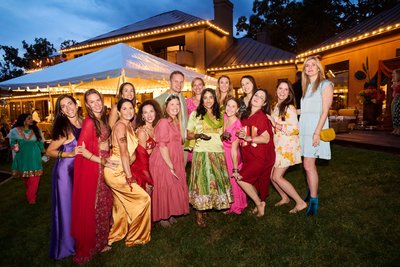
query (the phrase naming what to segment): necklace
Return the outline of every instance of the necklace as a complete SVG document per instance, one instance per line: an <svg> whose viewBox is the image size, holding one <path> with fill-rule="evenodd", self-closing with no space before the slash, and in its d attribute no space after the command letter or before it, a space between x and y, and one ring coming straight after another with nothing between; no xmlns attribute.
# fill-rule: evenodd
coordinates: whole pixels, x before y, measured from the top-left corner
<svg viewBox="0 0 400 267"><path fill-rule="evenodd" d="M31 129L23 129L19 127L17 127L18 131L20 135L23 139L28 141L29 139L30 141L34 133ZM27 130L30 132L25 132L25 130Z"/></svg>

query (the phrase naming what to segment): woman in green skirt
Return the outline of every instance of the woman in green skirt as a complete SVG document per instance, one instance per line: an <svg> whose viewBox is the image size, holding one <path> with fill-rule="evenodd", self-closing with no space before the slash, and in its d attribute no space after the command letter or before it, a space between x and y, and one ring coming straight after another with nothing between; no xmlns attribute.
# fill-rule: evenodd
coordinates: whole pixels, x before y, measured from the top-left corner
<svg viewBox="0 0 400 267"><path fill-rule="evenodd" d="M189 202L196 210L196 224L201 227L207 227L204 218L204 211L212 209L220 210L229 208L233 198L225 158L223 145L220 137L223 132L223 117L220 112L219 105L216 100L216 94L213 89L207 88L202 92L200 103L196 110L190 116L187 128L187 138L196 140L192 162L190 177L188 182L189 192Z"/></svg>

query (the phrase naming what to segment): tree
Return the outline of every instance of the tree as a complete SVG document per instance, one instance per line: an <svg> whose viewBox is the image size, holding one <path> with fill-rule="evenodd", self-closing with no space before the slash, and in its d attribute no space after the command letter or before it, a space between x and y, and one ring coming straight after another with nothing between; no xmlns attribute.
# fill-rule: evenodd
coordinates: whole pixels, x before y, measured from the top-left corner
<svg viewBox="0 0 400 267"><path fill-rule="evenodd" d="M4 51L3 59L0 62L0 80L5 80L16 77L21 76L24 72L25 69L29 69L37 65L35 64L47 58L51 55L56 51L53 44L52 44L45 38L35 38L35 43L31 45L24 40L22 42L25 53L20 58L18 49L10 46L4 46L0 45L0 50Z"/></svg>
<svg viewBox="0 0 400 267"><path fill-rule="evenodd" d="M248 37L255 39L258 32L266 30L270 36L271 44L282 49L296 53L307 50L333 36L356 25L363 20L395 5L399 0L383 0L379 1L367 0L359 0L355 5L352 0L305 0L301 1L291 0L254 0L252 10L254 14L250 16L249 20L243 16L239 18L236 25L237 33L246 32Z"/></svg>
<svg viewBox="0 0 400 267"><path fill-rule="evenodd" d="M60 46L60 50L62 50L70 47L78 43L76 42L78 41L72 40L66 40L62 42Z"/></svg>

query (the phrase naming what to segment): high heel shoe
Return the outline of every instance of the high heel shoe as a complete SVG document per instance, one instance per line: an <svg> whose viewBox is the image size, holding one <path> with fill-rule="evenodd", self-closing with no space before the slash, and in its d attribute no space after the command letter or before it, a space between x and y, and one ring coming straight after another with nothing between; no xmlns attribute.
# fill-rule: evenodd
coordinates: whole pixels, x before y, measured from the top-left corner
<svg viewBox="0 0 400 267"><path fill-rule="evenodd" d="M308 207L306 213L307 216L317 215L318 208L319 204L318 197L314 198L310 198L309 206Z"/></svg>
<svg viewBox="0 0 400 267"><path fill-rule="evenodd" d="M305 196L304 201L308 203L310 200L310 192L308 189L306 197Z"/></svg>

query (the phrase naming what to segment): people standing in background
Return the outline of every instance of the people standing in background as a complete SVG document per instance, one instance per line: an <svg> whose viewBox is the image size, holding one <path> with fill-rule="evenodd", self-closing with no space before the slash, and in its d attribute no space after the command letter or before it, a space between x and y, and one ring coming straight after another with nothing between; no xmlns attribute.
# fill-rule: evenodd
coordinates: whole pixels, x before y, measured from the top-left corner
<svg viewBox="0 0 400 267"><path fill-rule="evenodd" d="M393 99L391 107L393 109L391 110L393 125L393 130L391 134L399 136L400 134L400 69L394 69L392 73L392 86L393 94L392 92Z"/></svg>
<svg viewBox="0 0 400 267"><path fill-rule="evenodd" d="M185 215L189 213L189 207L188 192L184 160L182 139L180 131L180 124L178 118L181 111L180 106L180 98L176 95L170 95L166 100L164 107L164 118L160 119L155 128L155 133L157 144L150 156L150 173L154 182L154 186L152 196L152 222L160 222L161 227L168 227L177 222L175 218L177 216Z"/></svg>
<svg viewBox="0 0 400 267"><path fill-rule="evenodd" d="M297 71L296 74L296 79L292 86L294 93L296 108L296 109L300 110L301 108L302 89L302 80L301 75L302 77L302 73L301 71Z"/></svg>
<svg viewBox="0 0 400 267"><path fill-rule="evenodd" d="M215 90L208 88L203 90L200 103L197 109L190 116L187 128L187 136L189 140L195 139L196 140L188 185L189 187L189 199L190 203L196 211L196 224L202 228L206 227L204 215L207 210L215 209L218 210L228 209L233 201L231 186L229 180L226 163L223 145L220 137L223 132L223 116L220 112L219 105L216 98Z"/></svg>
<svg viewBox="0 0 400 267"><path fill-rule="evenodd" d="M240 106L240 117L246 110L249 105L250 101L250 100L257 89L256 81L255 81L254 77L249 75L246 75L241 78L240 82L243 92L244 95L239 98Z"/></svg>
<svg viewBox="0 0 400 267"><path fill-rule="evenodd" d="M111 214L113 203L113 197L110 189L106 184L104 180L104 166L114 167L114 164L108 160L110 145L109 139L111 131L106 119L106 112L101 94L96 89L90 89L84 93L85 106L88 114L83 122L80 136L78 140L78 145L82 147L82 155L77 155L74 164L74 179L72 201L72 210L71 233L75 240L75 249L76 253L73 259L74 263L81 264L89 262L94 255L100 252L108 249L108 236L111 223Z"/></svg>
<svg viewBox="0 0 400 267"><path fill-rule="evenodd" d="M38 111L38 109L34 109L32 115L33 122L34 120L36 123L40 123L41 121Z"/></svg>
<svg viewBox="0 0 400 267"><path fill-rule="evenodd" d="M233 171L233 175L243 190L254 202L256 206L252 212L259 217L264 216L266 203L266 199L269 194L269 187L271 172L275 162L275 151L273 139L272 125L266 115L269 114L271 109L267 91L258 88L251 98L248 106L241 118L242 128L237 135L241 140L241 148L243 165L240 171Z"/></svg>
<svg viewBox="0 0 400 267"><path fill-rule="evenodd" d="M119 119L114 125L112 132L112 151L110 159L119 162L115 169L107 167L104 170L105 181L111 189L113 193L113 223L108 236L108 248L111 248L112 244L125 238L125 245L129 247L141 244L142 245L150 242L151 221L150 208L151 210L150 197L138 184L132 174L130 166L135 157L135 150L138 145L138 141L131 124L131 120L134 118L135 112L134 104L128 99L121 99L117 104Z"/></svg>
<svg viewBox="0 0 400 267"><path fill-rule="evenodd" d="M301 101L300 132L299 134L300 138L301 155L303 156L303 165L306 172L310 199L306 198L309 203L307 211L307 215L316 215L319 206L318 195L318 191L319 179L316 164L316 159L319 158L329 160L331 157L330 142L321 141L320 136L321 130L329 128L328 113L333 100L333 83L325 79L324 71L318 58L314 56L310 56L304 61L302 75L302 87L303 93Z"/></svg>
<svg viewBox="0 0 400 267"><path fill-rule="evenodd" d="M301 163L301 159L299 137L299 127L297 117L297 113L295 105L295 98L293 90L289 81L283 80L278 83L276 90L276 103L271 116L271 121L275 130L274 140L276 155L276 159L271 179L274 186L282 199L274 205L278 207L289 203L291 198L296 201L296 206L288 212L292 213L296 213L306 208L307 206L306 202L300 197L291 183L283 177L289 167Z"/></svg>
<svg viewBox="0 0 400 267"><path fill-rule="evenodd" d="M179 71L173 71L170 75L170 87L167 91L155 98L155 99L161 107L164 107L166 102L170 95L176 95L179 97L180 107L180 111L178 117L179 122L180 126L181 135L183 142L186 138L186 127L188 119L188 110L185 98L181 91L183 90L184 84L184 74ZM165 113L165 110L162 111ZM186 159L185 162L186 164Z"/></svg>
<svg viewBox="0 0 400 267"><path fill-rule="evenodd" d="M229 77L230 76L223 75L218 78L216 91L217 101L220 106L222 112L224 108L225 108L228 97L229 96L233 96L233 86Z"/></svg>
<svg viewBox="0 0 400 267"><path fill-rule="evenodd" d="M74 176L74 163L75 157L80 151L77 144L81 129L82 122L82 118L78 116L78 108L76 100L71 95L60 95L57 99L55 109L55 118L52 129L52 140L46 152L47 156L56 158L52 173L52 192L51 213L52 215L50 243L50 258L55 259L61 259L73 255L75 252L74 246L75 244L70 232L71 226L72 191Z"/></svg>
<svg viewBox="0 0 400 267"><path fill-rule="evenodd" d="M44 139L42 132L34 123L32 115L24 113L18 116L17 122L14 125L9 134L10 144L16 153L11 166L13 176L22 177L26 190L26 197L29 204L36 204L37 193L40 177L43 173L42 161L42 157L41 153L45 153L43 141Z"/></svg>
<svg viewBox="0 0 400 267"><path fill-rule="evenodd" d="M205 85L204 80L198 77L192 80L192 92L193 96L191 98L187 98L186 101L187 106L188 110L188 115L189 117L191 113L196 110L200 102L201 96L201 94L204 89ZM192 162L192 156L193 156L192 152L195 142L194 140L186 140L184 145L184 149L189 152L188 153L188 161Z"/></svg>
<svg viewBox="0 0 400 267"><path fill-rule="evenodd" d="M138 138L139 143L135 151L136 159L131 166L131 171L133 176L137 182L150 196L153 189L154 183L152 178L150 174L149 166L149 162L150 156L154 149L156 145L154 128L162 116L161 108L155 100L146 100L140 105L135 124L136 128L136 134Z"/></svg>
<svg viewBox="0 0 400 267"><path fill-rule="evenodd" d="M131 100L135 107L136 103L136 95L135 88L133 84L129 82L125 82L120 85L118 95L117 94L118 101L122 99L126 99ZM109 112L108 113L108 109L105 105L106 115L107 116L108 114L108 125L112 128L118 119L117 104L114 104Z"/></svg>
<svg viewBox="0 0 400 267"><path fill-rule="evenodd" d="M247 197L242 188L238 185L236 179L232 176L233 172L239 171L242 166L242 162L240 153L239 148L239 140L236 134L242 127L240 120L238 117L240 104L238 100L232 96L228 96L226 100L225 110L224 117L224 132L222 137L226 160L228 173L230 180L232 191L234 197L234 201L235 202L231 203L229 210L224 213L231 213L240 214L247 206Z"/></svg>

